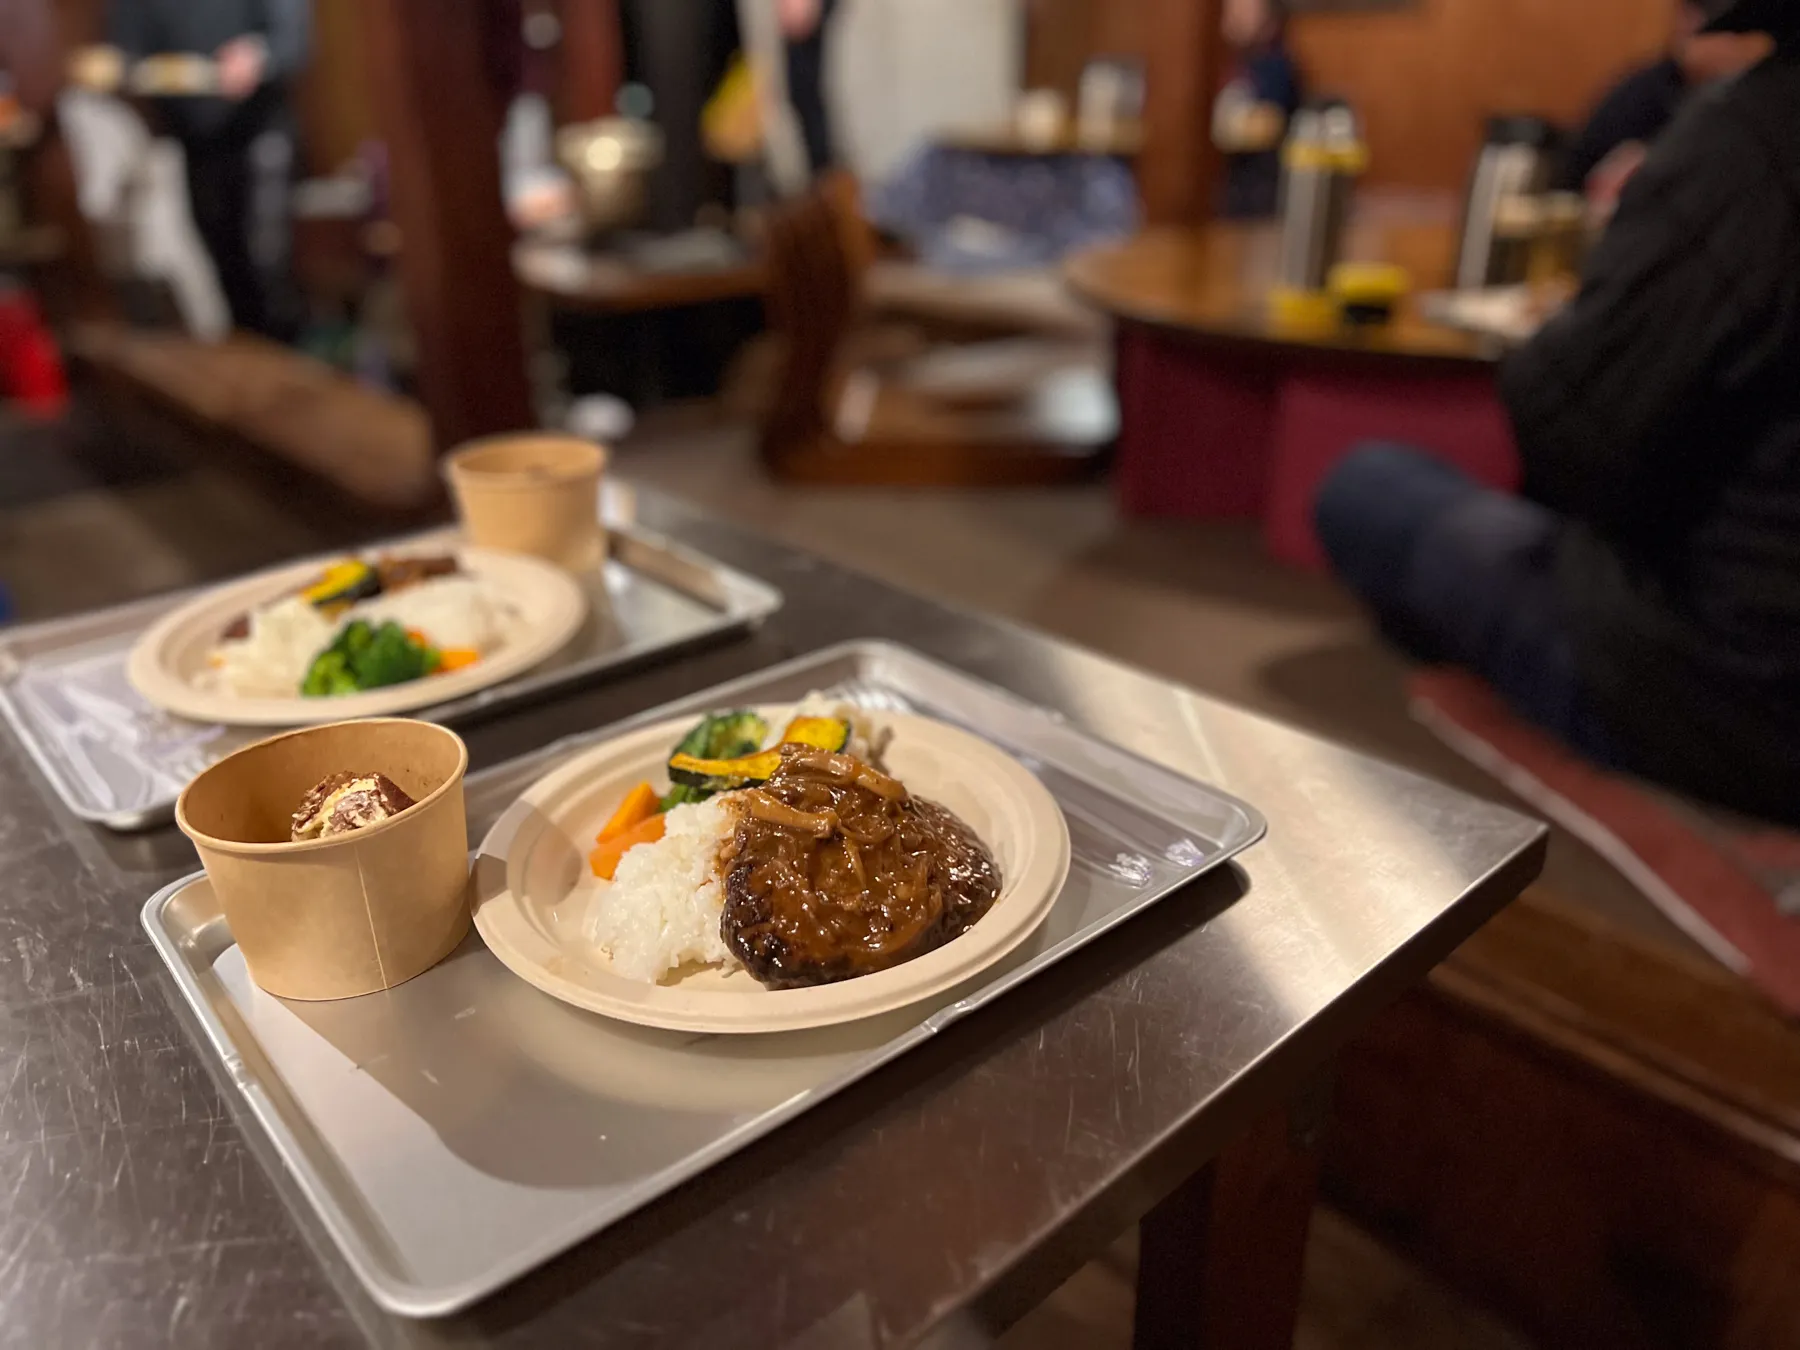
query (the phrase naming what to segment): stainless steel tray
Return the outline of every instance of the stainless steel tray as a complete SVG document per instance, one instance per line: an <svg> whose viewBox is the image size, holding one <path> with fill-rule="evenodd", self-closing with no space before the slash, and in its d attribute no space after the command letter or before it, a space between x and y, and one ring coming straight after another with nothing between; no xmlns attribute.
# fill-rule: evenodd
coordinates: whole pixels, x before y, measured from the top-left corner
<svg viewBox="0 0 1800 1350"><path fill-rule="evenodd" d="M675 714L831 691L871 708L920 711L967 727L1007 748L1036 773L1056 798L1069 824L1073 859L1068 881L1042 928L1008 959L954 990L886 1016L819 1031L743 1037L666 1033L616 1023L564 1005L514 977L473 936L441 966L387 993L333 1003L286 1003L255 988L203 874L176 883L149 899L142 920L204 1031L205 1043L347 1260L381 1306L409 1317L445 1314L477 1300L799 1114L1257 841L1266 825L1248 805L1092 738L1052 714L902 647L856 642L817 653L661 707L471 777L467 786L471 831L481 833L526 785L590 743Z"/></svg>
<svg viewBox="0 0 1800 1350"><path fill-rule="evenodd" d="M189 592L0 632L0 709L65 804L83 819L122 831L151 828L171 820L177 794L196 773L235 748L272 733L269 728L233 728L190 721L156 709L133 690L125 675L125 660L135 640L152 622L193 594ZM590 600L590 616L569 645L530 672L467 697L424 710L418 716L446 723L464 722L568 685L657 659L760 622L783 603L779 590L642 528L613 525L608 563L580 578ZM408 541L414 543L455 537L445 530Z"/></svg>

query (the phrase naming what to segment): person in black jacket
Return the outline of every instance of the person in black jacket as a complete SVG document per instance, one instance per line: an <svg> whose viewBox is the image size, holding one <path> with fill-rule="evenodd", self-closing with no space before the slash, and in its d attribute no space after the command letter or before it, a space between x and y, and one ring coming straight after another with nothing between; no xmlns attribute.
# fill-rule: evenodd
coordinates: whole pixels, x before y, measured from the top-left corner
<svg viewBox="0 0 1800 1350"><path fill-rule="evenodd" d="M1463 666L1482 676L1519 712L1593 758L1753 814L1800 824L1800 135L1800 0L1739 0L1715 22L1774 33L1776 52L1751 70L1698 96L1682 112L1629 185L1571 303L1501 368L1500 390L1512 421L1525 475L1521 499L1489 490L1416 450L1361 447L1329 475L1314 508L1320 538L1338 574L1369 601L1386 632L1420 658Z"/></svg>
<svg viewBox="0 0 1800 1350"><path fill-rule="evenodd" d="M1683 0L1675 6L1672 40L1666 56L1627 75L1606 93L1560 157L1552 188L1581 192L1596 169L1621 150L1640 155L1669 126L1688 94L1714 81L1740 73L1767 55L1763 35L1704 31L1708 12L1697 0Z"/></svg>
<svg viewBox="0 0 1800 1350"><path fill-rule="evenodd" d="M240 327L279 335L286 322L271 291L275 280L256 265L251 248L252 198L256 177L251 159L253 143L267 132L287 129L287 81L299 73L307 54L310 31L310 0L112 0L109 18L110 40L132 59L168 53L196 53L214 57L218 73L217 95L157 97L155 111L184 149L192 217L215 267L235 323Z"/></svg>

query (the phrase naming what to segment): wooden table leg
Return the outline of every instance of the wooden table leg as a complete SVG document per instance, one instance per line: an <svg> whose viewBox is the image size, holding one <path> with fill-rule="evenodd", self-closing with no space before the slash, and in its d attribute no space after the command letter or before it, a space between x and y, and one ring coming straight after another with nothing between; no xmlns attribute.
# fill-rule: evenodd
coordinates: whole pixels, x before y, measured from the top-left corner
<svg viewBox="0 0 1800 1350"><path fill-rule="evenodd" d="M1291 1350L1298 1312L1306 1244L1319 1173L1322 1111L1313 1096L1262 1119L1141 1220L1133 1350Z"/></svg>

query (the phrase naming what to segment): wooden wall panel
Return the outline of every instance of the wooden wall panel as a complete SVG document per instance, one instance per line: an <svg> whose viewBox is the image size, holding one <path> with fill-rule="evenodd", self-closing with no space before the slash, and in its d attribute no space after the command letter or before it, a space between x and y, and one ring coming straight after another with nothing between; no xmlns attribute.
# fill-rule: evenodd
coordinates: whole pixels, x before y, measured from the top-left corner
<svg viewBox="0 0 1800 1350"><path fill-rule="evenodd" d="M1099 17L1108 6L1105 0L1028 0L1023 84L1028 88L1053 88L1073 98L1083 65L1100 50ZM1138 0L1130 0L1130 6L1136 9Z"/></svg>
<svg viewBox="0 0 1800 1350"><path fill-rule="evenodd" d="M1366 118L1373 155L1371 182L1460 190L1489 112L1519 108L1577 121L1615 76L1661 50L1673 8L1671 0L1418 0L1398 9L1304 14L1291 21L1291 44L1313 90L1343 94ZM1091 56L1102 54L1150 55L1155 0L1032 0L1027 46L1027 83L1073 91L1081 68Z"/></svg>
<svg viewBox="0 0 1800 1350"><path fill-rule="evenodd" d="M1627 67L1653 57L1665 42L1672 5L1666 0L1421 0L1414 8L1390 11L1304 15L1292 23L1291 45L1314 91L1341 93L1351 100L1365 120L1372 152L1371 182L1461 190L1489 112L1522 110L1577 121L1607 84Z"/></svg>
<svg viewBox="0 0 1800 1350"><path fill-rule="evenodd" d="M1027 19L1024 71L1024 87L1057 89L1072 101L1077 93L1080 75L1087 62L1097 56L1124 56L1142 59L1147 49L1149 26L1148 0L1030 0L1025 8Z"/></svg>

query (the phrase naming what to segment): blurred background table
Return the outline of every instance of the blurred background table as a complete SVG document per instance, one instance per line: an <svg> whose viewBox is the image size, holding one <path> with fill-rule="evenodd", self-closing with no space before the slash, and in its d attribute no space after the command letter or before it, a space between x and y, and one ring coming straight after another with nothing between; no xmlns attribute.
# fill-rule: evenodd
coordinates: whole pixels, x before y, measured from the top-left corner
<svg viewBox="0 0 1800 1350"><path fill-rule="evenodd" d="M1132 513L1202 517L1261 516L1269 549L1282 559L1310 566L1320 561L1310 524L1310 503L1320 478L1361 439L1401 440L1435 451L1488 482L1510 487L1517 475L1510 433L1494 392L1493 373L1504 347L1490 338L1429 321L1411 295L1401 301L1391 322L1375 325L1285 323L1268 301L1279 252L1279 228L1271 224L1214 223L1199 227L1152 229L1123 242L1081 252L1064 262L1064 278L1076 294L1118 321L1117 373L1121 423L1115 474L1122 506ZM1347 257L1400 264L1409 273L1413 294L1443 286L1450 276L1455 237L1451 219L1428 203L1391 203L1362 213L1348 229Z"/></svg>
<svg viewBox="0 0 1800 1350"><path fill-rule="evenodd" d="M715 394L731 353L762 326L761 298L767 285L767 269L761 256L736 236L718 229L696 229L670 234L623 232L602 247L585 242L570 232L531 233L512 245L511 266L544 353L552 353L552 366L533 374L539 408L553 417L567 396L613 395L640 409L667 399Z"/></svg>
<svg viewBox="0 0 1800 1350"><path fill-rule="evenodd" d="M654 240L635 250L624 248L593 249L571 240L530 235L513 246L514 274L524 289L560 307L615 314L639 312L760 296L766 282L762 262L730 236L708 232L708 245L684 257L674 256L665 240Z"/></svg>
<svg viewBox="0 0 1800 1350"><path fill-rule="evenodd" d="M1050 137L1027 137L1014 124L954 129L939 134L935 139L940 147L981 154L1020 157L1042 157L1067 154L1101 156L1125 159L1134 158L1142 150L1143 134L1141 124L1127 121L1100 137L1078 135L1074 127L1065 127Z"/></svg>

